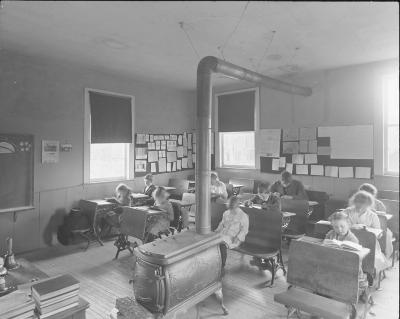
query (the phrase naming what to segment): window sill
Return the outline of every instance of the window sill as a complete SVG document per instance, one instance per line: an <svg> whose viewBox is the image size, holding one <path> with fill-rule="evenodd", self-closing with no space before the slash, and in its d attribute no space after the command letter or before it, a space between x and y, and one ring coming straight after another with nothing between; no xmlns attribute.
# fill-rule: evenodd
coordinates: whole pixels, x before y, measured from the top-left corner
<svg viewBox="0 0 400 319"><path fill-rule="evenodd" d="M256 167L242 166L219 166L221 167L217 167L217 169L230 169L247 170L254 170L258 169Z"/></svg>
<svg viewBox="0 0 400 319"><path fill-rule="evenodd" d="M92 180L91 181L84 183L87 185L98 184L115 183L119 183L124 182L133 181L133 179L119 178L115 178L117 179L110 179Z"/></svg>

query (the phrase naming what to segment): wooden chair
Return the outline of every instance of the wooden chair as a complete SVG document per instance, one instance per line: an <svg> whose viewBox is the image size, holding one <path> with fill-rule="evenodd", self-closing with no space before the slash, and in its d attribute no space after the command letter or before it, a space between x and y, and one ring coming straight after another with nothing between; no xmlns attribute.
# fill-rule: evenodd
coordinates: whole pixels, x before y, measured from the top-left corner
<svg viewBox="0 0 400 319"><path fill-rule="evenodd" d="M283 262L281 250L282 230L282 213L277 209L269 209L269 210L254 208L242 207L243 211L249 216L249 231L244 242L234 250L253 257L253 265L258 267L263 270L267 270L271 271L272 276L270 283L267 287L272 287L274 283L276 271L281 268L286 275L286 270Z"/></svg>
<svg viewBox="0 0 400 319"><path fill-rule="evenodd" d="M310 214L309 204L307 200L281 199L281 211L286 212L292 212L297 215L290 218L290 222L283 235L286 238L290 240L293 239L297 239L305 235L308 221Z"/></svg>
<svg viewBox="0 0 400 319"><path fill-rule="evenodd" d="M177 188L174 190L169 192L170 194L170 198L181 200L182 198L183 193L187 193L189 189L189 181L187 180L174 178L170 178L169 181L168 186Z"/></svg>
<svg viewBox="0 0 400 319"><path fill-rule="evenodd" d="M358 304L360 292L359 283L359 272L360 256L355 252L327 247L320 244L320 240L303 237L302 239L293 241L289 249L289 257L287 279L288 284L290 285L287 291L274 296L275 301L284 305L288 308L287 319L294 312L298 314L302 311L328 319L356 318L359 308ZM367 301L363 307L363 318L365 318L370 304Z"/></svg>

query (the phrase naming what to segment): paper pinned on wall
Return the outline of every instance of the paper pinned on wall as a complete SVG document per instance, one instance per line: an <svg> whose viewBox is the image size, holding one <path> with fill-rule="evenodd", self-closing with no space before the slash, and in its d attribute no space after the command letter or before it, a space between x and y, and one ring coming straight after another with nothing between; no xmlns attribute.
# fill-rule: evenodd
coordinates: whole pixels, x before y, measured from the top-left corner
<svg viewBox="0 0 400 319"><path fill-rule="evenodd" d="M188 159L186 158L182 158L182 169L187 169L188 167Z"/></svg>
<svg viewBox="0 0 400 319"><path fill-rule="evenodd" d="M192 133L192 143L195 144L196 144L196 133L194 133L196 132Z"/></svg>
<svg viewBox="0 0 400 319"><path fill-rule="evenodd" d="M187 145L188 149L192 149L192 135L193 134L189 133L187 135Z"/></svg>
<svg viewBox="0 0 400 319"><path fill-rule="evenodd" d="M159 155L158 153L160 152L156 151L149 151L148 154L148 162L157 162L158 160Z"/></svg>
<svg viewBox="0 0 400 319"><path fill-rule="evenodd" d="M300 128L300 140L315 140L316 138L316 129L315 127L313 128Z"/></svg>
<svg viewBox="0 0 400 319"><path fill-rule="evenodd" d="M338 177L338 167L336 166L325 166L325 176L330 177Z"/></svg>
<svg viewBox="0 0 400 319"><path fill-rule="evenodd" d="M149 142L154 142L154 135L149 135Z"/></svg>
<svg viewBox="0 0 400 319"><path fill-rule="evenodd" d="M297 128L291 128L287 129L283 129L282 138L283 141L298 141L299 139L299 129Z"/></svg>
<svg viewBox="0 0 400 319"><path fill-rule="evenodd" d="M331 153L331 147L327 146L318 146L318 153L316 154L321 155L330 155Z"/></svg>
<svg viewBox="0 0 400 319"><path fill-rule="evenodd" d="M279 169L280 159L278 158L273 158L272 161L272 170L275 171L279 171Z"/></svg>
<svg viewBox="0 0 400 319"><path fill-rule="evenodd" d="M147 148L136 148L136 159L143 160L143 159L147 159Z"/></svg>
<svg viewBox="0 0 400 319"><path fill-rule="evenodd" d="M166 158L161 158L160 160L159 158L158 164L159 172L161 173L166 172L167 165Z"/></svg>
<svg viewBox="0 0 400 319"><path fill-rule="evenodd" d="M295 164L304 164L304 154L293 154L292 157L292 163Z"/></svg>
<svg viewBox="0 0 400 319"><path fill-rule="evenodd" d="M167 150L170 151L176 151L177 147L177 145L176 141L167 141Z"/></svg>
<svg viewBox="0 0 400 319"><path fill-rule="evenodd" d="M167 172L171 172L172 167L172 163L167 163L167 167L166 170Z"/></svg>
<svg viewBox="0 0 400 319"><path fill-rule="evenodd" d="M158 140L163 141L164 139L164 135L158 135L157 138L158 136Z"/></svg>
<svg viewBox="0 0 400 319"><path fill-rule="evenodd" d="M177 157L182 158L184 156L183 153L183 146L178 146L177 149Z"/></svg>
<svg viewBox="0 0 400 319"><path fill-rule="evenodd" d="M311 165L311 175L318 176L323 176L324 174L324 166L322 165Z"/></svg>
<svg viewBox="0 0 400 319"><path fill-rule="evenodd" d="M300 153L306 153L310 152L308 150L308 141L306 140L300 140L299 144L300 146Z"/></svg>
<svg viewBox="0 0 400 319"><path fill-rule="evenodd" d="M355 170L355 178L366 179L371 179L371 167L356 167Z"/></svg>
<svg viewBox="0 0 400 319"><path fill-rule="evenodd" d="M160 141L159 141L154 142L156 143L156 150L160 150Z"/></svg>
<svg viewBox="0 0 400 319"><path fill-rule="evenodd" d="M166 141L161 141L160 149L162 150L166 150Z"/></svg>
<svg viewBox="0 0 400 319"><path fill-rule="evenodd" d="M339 178L353 178L354 176L354 172L353 167L339 167Z"/></svg>
<svg viewBox="0 0 400 319"><path fill-rule="evenodd" d="M312 140L308 141L308 152L311 153L316 153L318 152L317 141L318 140Z"/></svg>
<svg viewBox="0 0 400 319"><path fill-rule="evenodd" d="M330 137L331 133L331 131L330 127L318 127L318 137Z"/></svg>
<svg viewBox="0 0 400 319"><path fill-rule="evenodd" d="M287 163L286 166L286 171L292 174L293 172L293 164L291 163Z"/></svg>
<svg viewBox="0 0 400 319"><path fill-rule="evenodd" d="M192 159L194 165L196 162L196 154L194 153L192 155Z"/></svg>
<svg viewBox="0 0 400 319"><path fill-rule="evenodd" d="M156 163L151 163L151 172L153 173L157 172L157 168Z"/></svg>
<svg viewBox="0 0 400 319"><path fill-rule="evenodd" d="M178 171L182 169L182 162L179 158L177 161L177 169Z"/></svg>
<svg viewBox="0 0 400 319"><path fill-rule="evenodd" d="M185 133L187 132L183 133L183 146L186 147L187 147L187 133Z"/></svg>
<svg viewBox="0 0 400 319"><path fill-rule="evenodd" d="M177 162L173 162L172 165L172 171L175 172L177 170L176 163Z"/></svg>
<svg viewBox="0 0 400 319"><path fill-rule="evenodd" d="M146 134L136 134L136 144L141 145L146 144Z"/></svg>
<svg viewBox="0 0 400 319"><path fill-rule="evenodd" d="M178 141L177 139L178 145L182 145L182 139L183 139L181 134L179 135L178 136Z"/></svg>
<svg viewBox="0 0 400 319"><path fill-rule="evenodd" d="M308 164L317 164L318 162L317 158L317 154L305 154L305 162L303 163Z"/></svg>
<svg viewBox="0 0 400 319"><path fill-rule="evenodd" d="M175 152L167 152L167 162L175 162L177 159L177 153Z"/></svg>
<svg viewBox="0 0 400 319"><path fill-rule="evenodd" d="M187 147L184 146L183 149L183 155L184 157L188 155L188 151Z"/></svg>
<svg viewBox="0 0 400 319"><path fill-rule="evenodd" d="M149 134L145 134L145 142L149 142Z"/></svg>
<svg viewBox="0 0 400 319"><path fill-rule="evenodd" d="M192 152L190 151L188 151L188 168L193 168L193 159Z"/></svg>
<svg viewBox="0 0 400 319"><path fill-rule="evenodd" d="M178 136L175 134L171 134L170 136L170 140L177 141L178 140Z"/></svg>
<svg viewBox="0 0 400 319"><path fill-rule="evenodd" d="M148 145L148 150L155 150L156 149L155 144L154 142L149 142Z"/></svg>
<svg viewBox="0 0 400 319"><path fill-rule="evenodd" d="M281 130L279 129L262 129L259 131L260 149L260 156L269 157L279 157L280 153Z"/></svg>
<svg viewBox="0 0 400 319"><path fill-rule="evenodd" d="M147 161L143 160L135 160L135 172L144 172L148 171L146 169L147 165Z"/></svg>
<svg viewBox="0 0 400 319"><path fill-rule="evenodd" d="M280 157L279 160L279 167L281 168L285 168L286 164L286 157Z"/></svg>
<svg viewBox="0 0 400 319"><path fill-rule="evenodd" d="M309 174L308 167L310 165L296 165L296 174L299 175L307 175Z"/></svg>
<svg viewBox="0 0 400 319"><path fill-rule="evenodd" d="M299 142L283 142L282 145L282 153L285 154L294 154L299 153Z"/></svg>

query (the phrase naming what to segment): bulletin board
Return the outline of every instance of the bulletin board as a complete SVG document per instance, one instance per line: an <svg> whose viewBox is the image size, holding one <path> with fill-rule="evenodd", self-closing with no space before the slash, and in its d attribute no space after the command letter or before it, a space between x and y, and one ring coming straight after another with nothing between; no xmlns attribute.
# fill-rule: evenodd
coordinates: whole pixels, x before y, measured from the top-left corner
<svg viewBox="0 0 400 319"><path fill-rule="evenodd" d="M135 176L143 176L149 173L154 174L159 174L194 169L196 158L196 140L195 133L191 132L185 132L177 134L147 134L139 133L135 134Z"/></svg>
<svg viewBox="0 0 400 319"><path fill-rule="evenodd" d="M3 212L15 211L33 208L33 189L34 167L34 136L25 134L6 134L0 133L0 213Z"/></svg>
<svg viewBox="0 0 400 319"><path fill-rule="evenodd" d="M373 154L373 125L359 125L356 126L314 127L285 129L277 130L260 130L263 131L260 140L261 145L260 170L262 172L278 174L284 170L288 171L295 175L321 176L336 178L349 178L372 179L374 163Z"/></svg>

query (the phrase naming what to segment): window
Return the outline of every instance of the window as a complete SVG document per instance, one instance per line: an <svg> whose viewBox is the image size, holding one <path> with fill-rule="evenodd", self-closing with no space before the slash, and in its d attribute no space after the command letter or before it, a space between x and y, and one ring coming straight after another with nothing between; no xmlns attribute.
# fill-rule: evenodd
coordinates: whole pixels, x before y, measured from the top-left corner
<svg viewBox="0 0 400 319"><path fill-rule="evenodd" d="M249 132L220 132L220 157L221 161L220 165L223 167L236 167L251 168L255 168L255 134L254 130Z"/></svg>
<svg viewBox="0 0 400 319"><path fill-rule="evenodd" d="M129 179L129 144L125 143L100 143L98 144L90 144L90 182L113 180L122 180Z"/></svg>
<svg viewBox="0 0 400 319"><path fill-rule="evenodd" d="M133 125L134 121L134 97L110 92L90 89L85 89L85 146L84 179L85 183L92 183L118 181L132 179L134 174L133 165L130 165L130 161L134 159L134 154L133 135L134 129Z"/></svg>
<svg viewBox="0 0 400 319"><path fill-rule="evenodd" d="M392 175L399 175L399 84L397 76L388 76L384 78L384 88L383 86L384 94L383 98L384 118L384 162L385 174Z"/></svg>

